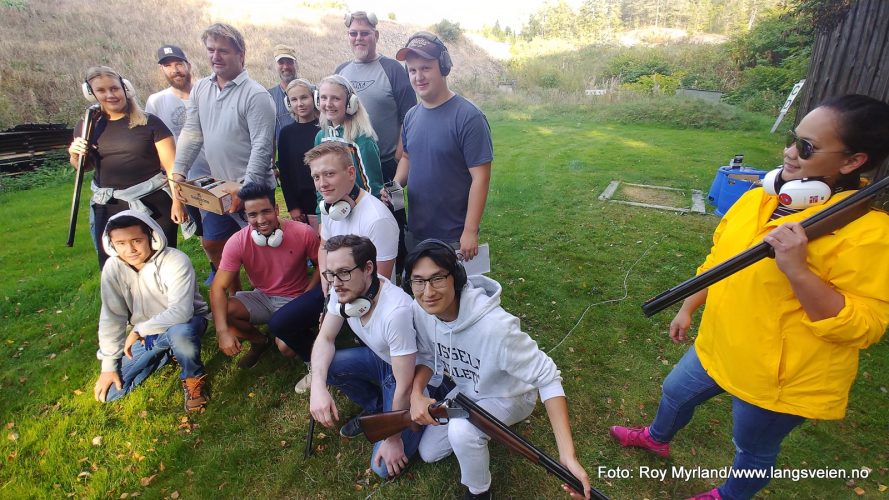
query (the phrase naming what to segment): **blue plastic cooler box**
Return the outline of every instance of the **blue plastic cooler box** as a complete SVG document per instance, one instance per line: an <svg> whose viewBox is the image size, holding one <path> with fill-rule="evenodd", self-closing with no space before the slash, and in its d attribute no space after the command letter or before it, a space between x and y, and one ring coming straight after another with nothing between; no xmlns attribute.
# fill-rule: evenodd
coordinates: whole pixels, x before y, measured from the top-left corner
<svg viewBox="0 0 889 500"><path fill-rule="evenodd" d="M753 178L762 179L767 172L763 170L743 167L724 166L719 168L708 193L708 203L716 207L714 213L720 217L724 215L728 210L745 192L754 187ZM751 180L736 177L743 176Z"/></svg>

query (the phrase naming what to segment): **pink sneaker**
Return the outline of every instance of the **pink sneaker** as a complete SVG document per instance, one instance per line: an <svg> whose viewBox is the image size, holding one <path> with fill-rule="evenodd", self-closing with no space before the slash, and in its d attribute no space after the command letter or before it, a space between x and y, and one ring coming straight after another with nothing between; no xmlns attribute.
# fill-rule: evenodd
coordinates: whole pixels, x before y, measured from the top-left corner
<svg viewBox="0 0 889 500"><path fill-rule="evenodd" d="M612 426L609 433L624 447L638 447L643 448L663 457L669 457L669 443L662 443L655 440L650 436L648 427L631 428L620 426Z"/></svg>
<svg viewBox="0 0 889 500"><path fill-rule="evenodd" d="M707 492L702 492L686 500L721 500L722 498L719 493L717 487Z"/></svg>

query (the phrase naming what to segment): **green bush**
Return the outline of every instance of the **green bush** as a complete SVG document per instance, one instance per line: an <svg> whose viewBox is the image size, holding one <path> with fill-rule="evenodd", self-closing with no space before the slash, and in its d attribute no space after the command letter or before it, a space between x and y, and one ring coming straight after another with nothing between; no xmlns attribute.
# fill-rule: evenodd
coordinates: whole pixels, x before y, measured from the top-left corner
<svg viewBox="0 0 889 500"><path fill-rule="evenodd" d="M612 58L607 65L607 75L617 77L624 83L633 83L638 81L642 76L656 74L667 75L672 74L672 67L669 61L662 55L661 51L642 49L625 51Z"/></svg>
<svg viewBox="0 0 889 500"><path fill-rule="evenodd" d="M627 90L632 90L646 94L674 96L681 83L682 74L672 75L664 75L657 73L649 75L645 75L638 78L636 82L623 84L621 88Z"/></svg>
<svg viewBox="0 0 889 500"><path fill-rule="evenodd" d="M433 30L444 42L457 42L462 36L463 30L458 23L450 21L446 19L442 19L441 21L433 26Z"/></svg>
<svg viewBox="0 0 889 500"><path fill-rule="evenodd" d="M766 66L757 66L757 67L745 69L741 75L742 82L735 90L726 95L724 99L728 103L741 105L745 109L751 111L774 113L778 111L795 83L806 74L799 74L797 70L780 67Z"/></svg>
<svg viewBox="0 0 889 500"><path fill-rule="evenodd" d="M560 80L558 74L554 72L548 72L542 75L541 75L539 83L541 87L546 88L555 88L559 87Z"/></svg>

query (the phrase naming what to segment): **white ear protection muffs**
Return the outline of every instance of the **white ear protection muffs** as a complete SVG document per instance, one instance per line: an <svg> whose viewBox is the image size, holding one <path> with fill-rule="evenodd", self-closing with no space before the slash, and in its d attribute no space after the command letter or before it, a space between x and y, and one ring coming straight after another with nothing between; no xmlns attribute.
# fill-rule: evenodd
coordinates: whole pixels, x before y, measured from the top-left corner
<svg viewBox="0 0 889 500"><path fill-rule="evenodd" d="M287 89L284 94L284 103L285 107L288 111L292 113L294 111L288 95L289 90L295 86L292 82L297 82L301 83L308 88L310 93L313 97L313 105L316 111L318 110L317 97L317 87L309 82L308 80L298 78L292 81L291 84L288 84Z"/></svg>
<svg viewBox="0 0 889 500"><path fill-rule="evenodd" d="M283 241L283 230L279 227L272 232L268 237L253 228L250 233L253 241L257 246L261 247L268 246L274 248L279 247Z"/></svg>
<svg viewBox="0 0 889 500"><path fill-rule="evenodd" d="M346 90L346 114L350 116L354 115L358 111L358 107L360 103L359 99L350 81L340 75L331 75L326 77L319 83L318 87L314 92L315 109L321 110L320 99L320 86L326 81L331 81L331 80L340 85Z"/></svg>
<svg viewBox="0 0 889 500"><path fill-rule="evenodd" d="M124 89L125 98L128 99L135 96L136 92L132 84L126 79L118 75L123 91ZM81 87L84 97L91 102L98 102L88 81L84 81Z"/></svg>
<svg viewBox="0 0 889 500"><path fill-rule="evenodd" d="M358 186L354 185L348 196L331 204L326 203L323 198L319 204L319 209L322 214L329 216L332 220L337 221L345 220L350 214L356 203L357 198L360 193Z"/></svg>
<svg viewBox="0 0 889 500"><path fill-rule="evenodd" d="M371 284L366 295L361 296L349 303L343 303L334 305L327 309L334 314L345 318L352 317L359 317L367 313L371 308L373 304L373 300L378 293L380 288L380 281L375 273L372 278Z"/></svg>
<svg viewBox="0 0 889 500"><path fill-rule="evenodd" d="M770 195L777 196L780 204L790 208L801 209L822 204L828 200L832 194L830 186L823 181L824 177L814 177L788 181L784 181L781 176L782 168L777 168L767 173L762 180L762 185L765 192Z"/></svg>
<svg viewBox="0 0 889 500"><path fill-rule="evenodd" d="M375 28L378 23L378 19L374 12L368 12L356 11L355 14L361 12L365 14L363 17L365 17L370 25ZM347 28L350 27L353 21L353 12L349 12L344 15L344 23Z"/></svg>
<svg viewBox="0 0 889 500"><path fill-rule="evenodd" d="M103 235L102 240L102 244L106 254L110 257L116 257L118 256L111 239L110 234L106 231ZM160 250L163 246L163 240L160 234L156 230L151 230L151 240L150 245L152 250L155 251Z"/></svg>

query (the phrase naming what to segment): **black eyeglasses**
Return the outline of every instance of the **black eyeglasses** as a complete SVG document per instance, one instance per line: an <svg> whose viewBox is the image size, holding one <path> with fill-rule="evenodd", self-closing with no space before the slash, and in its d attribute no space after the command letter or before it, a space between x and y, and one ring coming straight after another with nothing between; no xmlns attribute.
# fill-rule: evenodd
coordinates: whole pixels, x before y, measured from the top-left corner
<svg viewBox="0 0 889 500"><path fill-rule="evenodd" d="M851 152L847 150L835 151L818 151L815 147L809 140L798 137L794 130L789 130L786 143L786 147L790 147L790 145L795 144L798 153L799 159L809 159L813 154L820 153L843 153L848 154Z"/></svg>
<svg viewBox="0 0 889 500"><path fill-rule="evenodd" d="M322 275L328 282L332 283L334 280L334 278L338 278L341 282L345 282L350 281L351 277L353 271L362 266L357 265L350 269L333 272L328 270L323 272L322 271Z"/></svg>
<svg viewBox="0 0 889 500"><path fill-rule="evenodd" d="M361 30L363 31L350 30L349 32L348 30L348 34L351 38L366 37L372 36L370 35L374 33L373 31L367 31Z"/></svg>
<svg viewBox="0 0 889 500"><path fill-rule="evenodd" d="M411 288L414 293L422 293L425 289L427 282L435 289L444 289L447 285L447 278L451 275L448 272L447 274L434 276L427 279L417 278L409 280Z"/></svg>

